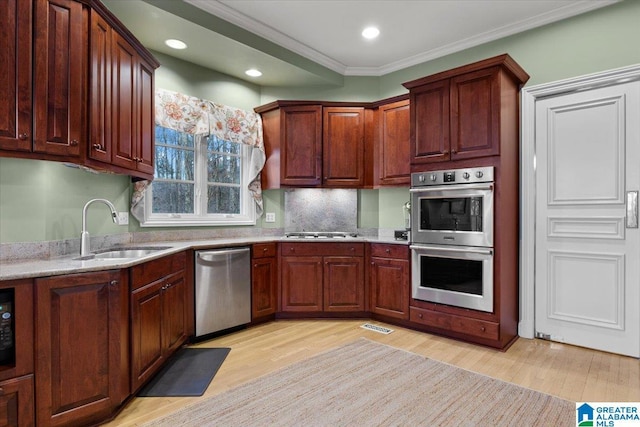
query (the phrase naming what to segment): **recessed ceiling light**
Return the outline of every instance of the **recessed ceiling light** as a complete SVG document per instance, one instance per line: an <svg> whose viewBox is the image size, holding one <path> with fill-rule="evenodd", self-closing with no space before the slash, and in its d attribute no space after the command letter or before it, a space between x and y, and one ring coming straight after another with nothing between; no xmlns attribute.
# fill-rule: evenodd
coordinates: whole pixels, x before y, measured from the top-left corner
<svg viewBox="0 0 640 427"><path fill-rule="evenodd" d="M168 39L164 41L166 45L174 49L183 50L181 49L186 49L187 47L186 43L176 39Z"/></svg>
<svg viewBox="0 0 640 427"><path fill-rule="evenodd" d="M362 32L362 36L368 39L373 39L377 37L380 33L379 29L375 27L366 27Z"/></svg>
<svg viewBox="0 0 640 427"><path fill-rule="evenodd" d="M246 71L245 70L245 74L252 77L258 77L262 75L262 74L263 73L256 69L250 69Z"/></svg>

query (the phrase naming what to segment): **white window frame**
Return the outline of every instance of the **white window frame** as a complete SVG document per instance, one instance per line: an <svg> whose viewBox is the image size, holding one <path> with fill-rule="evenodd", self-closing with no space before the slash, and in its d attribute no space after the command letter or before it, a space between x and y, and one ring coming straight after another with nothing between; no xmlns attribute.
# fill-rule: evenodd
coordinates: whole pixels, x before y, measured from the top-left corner
<svg viewBox="0 0 640 427"><path fill-rule="evenodd" d="M207 152L206 135L194 137L195 152L194 157L195 164L194 203L194 214L152 213L153 189L153 182L149 186L144 200L145 206L145 215L144 222L139 223L141 227L182 227L205 226L223 226L256 225L256 210L253 198L248 188L251 181L249 166L252 147L245 144L240 144L241 169L240 198L240 214L207 214L207 199L206 195L207 179Z"/></svg>

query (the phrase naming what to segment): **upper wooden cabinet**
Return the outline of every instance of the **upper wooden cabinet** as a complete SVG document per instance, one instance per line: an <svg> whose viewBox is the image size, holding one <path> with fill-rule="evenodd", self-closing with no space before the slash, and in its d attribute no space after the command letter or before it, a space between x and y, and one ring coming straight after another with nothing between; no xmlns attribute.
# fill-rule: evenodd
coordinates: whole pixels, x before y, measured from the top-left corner
<svg viewBox="0 0 640 427"><path fill-rule="evenodd" d="M256 109L262 116L267 160L262 173L262 183L263 189L286 187L331 187L348 188L361 187L364 183L364 108L357 106L336 105L336 103L315 104L298 101L278 101Z"/></svg>
<svg viewBox="0 0 640 427"><path fill-rule="evenodd" d="M402 84L410 90L411 114L411 164L423 164L437 162L455 161L499 155L503 138L508 138L510 144L513 137L513 128L517 129L518 113L518 94L521 86L530 78L516 62L507 55L501 55L496 57Z"/></svg>
<svg viewBox="0 0 640 427"><path fill-rule="evenodd" d="M378 138L374 148L375 169L374 174L374 186L410 186L410 106L409 99L382 104L377 110L377 124Z"/></svg>
<svg viewBox="0 0 640 427"><path fill-rule="evenodd" d="M98 169L145 178L153 178L153 90L153 74L159 63L98 0L6 0L0 12L2 62L8 65L0 80L0 156L72 162Z"/></svg>

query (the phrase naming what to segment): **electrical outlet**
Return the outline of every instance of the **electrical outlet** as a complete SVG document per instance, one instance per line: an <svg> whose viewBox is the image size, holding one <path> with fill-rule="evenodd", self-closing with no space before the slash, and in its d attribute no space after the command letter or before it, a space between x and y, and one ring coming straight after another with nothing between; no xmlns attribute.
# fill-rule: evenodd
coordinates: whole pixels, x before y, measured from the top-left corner
<svg viewBox="0 0 640 427"><path fill-rule="evenodd" d="M118 212L118 224L121 225L128 225L129 223L129 213L127 212Z"/></svg>
<svg viewBox="0 0 640 427"><path fill-rule="evenodd" d="M265 218L265 222L270 223L274 223L276 220L275 213L271 212L267 212Z"/></svg>

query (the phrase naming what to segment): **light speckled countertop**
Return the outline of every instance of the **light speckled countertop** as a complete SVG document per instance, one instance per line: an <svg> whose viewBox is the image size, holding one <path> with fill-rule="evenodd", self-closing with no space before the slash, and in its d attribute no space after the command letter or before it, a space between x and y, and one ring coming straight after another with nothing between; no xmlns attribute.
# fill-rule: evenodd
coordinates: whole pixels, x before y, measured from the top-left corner
<svg viewBox="0 0 640 427"><path fill-rule="evenodd" d="M150 247L170 247L135 259L101 259L79 260L77 254L53 258L32 260L27 259L4 262L0 262L0 280L11 280L51 276L104 270L125 268L185 250L190 249L196 250L248 245L266 242L289 242L304 243L315 242L338 243L342 242L385 243L408 245L408 241L401 241L388 237L355 237L335 239L330 238L322 239L299 239L269 236L263 237L254 237L226 238L207 240L177 241L157 241L150 243L139 244L133 243L117 247L121 248L133 247L137 248Z"/></svg>

